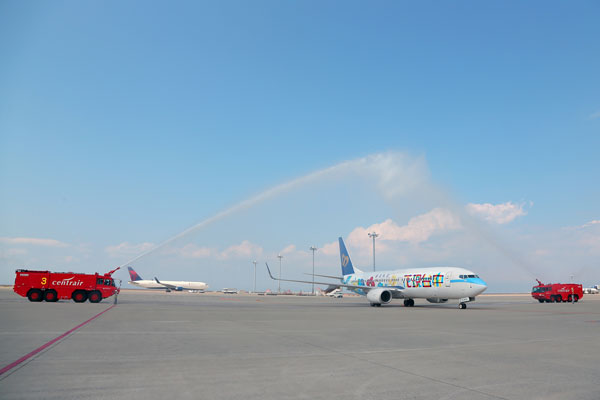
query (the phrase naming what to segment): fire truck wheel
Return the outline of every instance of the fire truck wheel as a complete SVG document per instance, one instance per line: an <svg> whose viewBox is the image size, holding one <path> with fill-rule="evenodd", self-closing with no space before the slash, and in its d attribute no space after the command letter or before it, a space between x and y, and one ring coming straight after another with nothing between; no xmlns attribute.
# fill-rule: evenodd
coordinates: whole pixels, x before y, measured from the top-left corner
<svg viewBox="0 0 600 400"><path fill-rule="evenodd" d="M81 303L85 302L88 296L87 297L87 292L83 290L77 290L72 293L72 298L75 302L80 303Z"/></svg>
<svg viewBox="0 0 600 400"><path fill-rule="evenodd" d="M58 301L57 293L55 290L51 289L44 291L44 300L47 302L54 302Z"/></svg>
<svg viewBox="0 0 600 400"><path fill-rule="evenodd" d="M562 302L562 297L559 295L557 295L556 298L556 302L558 303Z"/></svg>
<svg viewBox="0 0 600 400"><path fill-rule="evenodd" d="M27 295L28 299L32 302L41 302L43 299L43 295L40 289L31 289L28 293Z"/></svg>
<svg viewBox="0 0 600 400"><path fill-rule="evenodd" d="M545 301L542 299L538 299L539 303L543 303Z"/></svg>
<svg viewBox="0 0 600 400"><path fill-rule="evenodd" d="M579 300L578 296L579 295L574 295L574 302L578 302L578 298Z"/></svg>
<svg viewBox="0 0 600 400"><path fill-rule="evenodd" d="M89 293L88 298L91 303L99 303L102 299L102 294L98 291L97 290Z"/></svg>

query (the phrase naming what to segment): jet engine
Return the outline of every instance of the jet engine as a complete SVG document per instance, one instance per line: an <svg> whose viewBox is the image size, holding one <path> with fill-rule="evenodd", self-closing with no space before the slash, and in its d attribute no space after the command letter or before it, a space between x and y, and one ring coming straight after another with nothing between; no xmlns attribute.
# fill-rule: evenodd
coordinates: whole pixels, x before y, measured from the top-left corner
<svg viewBox="0 0 600 400"><path fill-rule="evenodd" d="M183 291L183 287L176 287L175 290L178 291Z"/></svg>
<svg viewBox="0 0 600 400"><path fill-rule="evenodd" d="M432 298L427 298L427 301L431 303L444 303L448 301L448 299Z"/></svg>
<svg viewBox="0 0 600 400"><path fill-rule="evenodd" d="M378 288L370 290L367 294L367 298L371 304L385 304L389 303L392 299L392 294L390 291L383 288Z"/></svg>

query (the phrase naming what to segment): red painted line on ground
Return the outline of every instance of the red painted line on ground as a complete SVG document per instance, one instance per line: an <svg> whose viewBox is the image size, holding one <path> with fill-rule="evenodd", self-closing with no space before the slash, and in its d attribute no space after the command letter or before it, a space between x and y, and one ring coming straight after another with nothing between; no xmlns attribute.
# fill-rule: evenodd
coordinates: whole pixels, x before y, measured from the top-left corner
<svg viewBox="0 0 600 400"><path fill-rule="evenodd" d="M95 319L116 306L117 305L113 305L84 322L80 324L45 344L26 355L17 360L10 364L0 369L0 375L1 375L17 366L50 346L73 332Z"/></svg>

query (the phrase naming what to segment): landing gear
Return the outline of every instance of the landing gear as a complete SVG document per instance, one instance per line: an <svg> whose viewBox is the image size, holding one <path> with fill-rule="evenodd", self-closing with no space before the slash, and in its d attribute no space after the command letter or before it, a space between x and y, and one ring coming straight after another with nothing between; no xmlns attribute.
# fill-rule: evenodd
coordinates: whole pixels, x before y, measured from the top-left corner
<svg viewBox="0 0 600 400"><path fill-rule="evenodd" d="M381 307L381 303L370 303L371 307Z"/></svg>
<svg viewBox="0 0 600 400"><path fill-rule="evenodd" d="M467 308L467 304L463 302L462 302L460 303L459 304L459 309L465 309Z"/></svg>
<svg viewBox="0 0 600 400"><path fill-rule="evenodd" d="M414 305L414 300L412 299L405 299L404 302L404 306L407 307L413 307Z"/></svg>

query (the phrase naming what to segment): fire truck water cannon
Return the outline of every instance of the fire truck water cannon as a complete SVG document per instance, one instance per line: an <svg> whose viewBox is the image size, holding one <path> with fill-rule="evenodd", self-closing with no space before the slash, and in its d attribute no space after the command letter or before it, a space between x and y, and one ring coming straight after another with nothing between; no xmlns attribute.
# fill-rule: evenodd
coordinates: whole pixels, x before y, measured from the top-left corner
<svg viewBox="0 0 600 400"><path fill-rule="evenodd" d="M62 272L40 271L20 269L16 271L16 276L13 291L23 297L27 297L31 302L40 302L44 300L47 302L55 302L59 300L67 300L72 299L78 303L82 303L88 300L92 303L97 303L110 296L118 294L120 289L116 287L112 274L120 268L118 268L102 275L97 273L93 274L89 274L69 272Z"/></svg>

